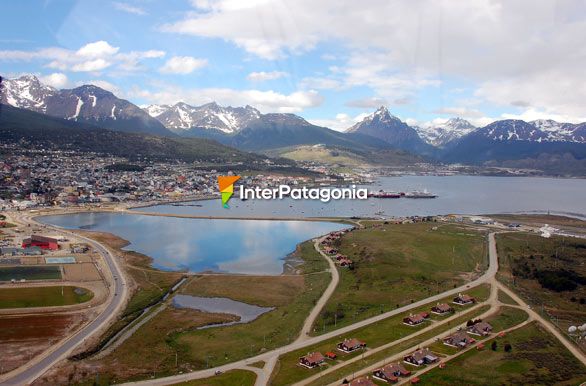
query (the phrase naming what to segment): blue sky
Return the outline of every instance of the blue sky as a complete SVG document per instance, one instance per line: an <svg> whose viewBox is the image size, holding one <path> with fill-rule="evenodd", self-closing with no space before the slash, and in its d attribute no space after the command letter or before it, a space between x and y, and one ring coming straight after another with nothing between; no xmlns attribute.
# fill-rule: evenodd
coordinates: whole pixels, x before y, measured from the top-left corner
<svg viewBox="0 0 586 386"><path fill-rule="evenodd" d="M383 104L394 114L411 123L430 125L458 115L480 125L501 118L549 118L575 122L585 120L586 77L583 65L586 54L586 6L580 1L547 2L479 0L472 2L418 0L408 1L369 0L358 6L351 0L294 1L272 0L67 1L20 1L4 1L0 21L0 74L10 77L32 72L56 88L71 88L87 82L104 87L139 105L184 102L196 105L212 101L225 105L252 105L264 112L294 112L313 122L342 130Z"/></svg>

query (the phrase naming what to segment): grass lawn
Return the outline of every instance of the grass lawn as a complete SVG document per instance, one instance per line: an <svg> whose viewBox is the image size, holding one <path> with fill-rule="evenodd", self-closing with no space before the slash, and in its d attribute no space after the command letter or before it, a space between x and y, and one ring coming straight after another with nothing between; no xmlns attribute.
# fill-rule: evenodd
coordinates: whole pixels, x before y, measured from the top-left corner
<svg viewBox="0 0 586 386"><path fill-rule="evenodd" d="M61 279L61 270L59 266L17 266L13 267L0 267L0 281L23 280L57 280Z"/></svg>
<svg viewBox="0 0 586 386"><path fill-rule="evenodd" d="M250 371L242 370L232 370L218 376L175 384L174 386L253 386L256 380L256 374Z"/></svg>
<svg viewBox="0 0 586 386"><path fill-rule="evenodd" d="M24 288L20 287L14 288L0 288L0 308L20 308L39 307L62 306L83 303L88 301L93 297L93 293L86 289L70 286L52 286L48 287L34 287Z"/></svg>
<svg viewBox="0 0 586 386"><path fill-rule="evenodd" d="M420 376L422 385L555 385L578 385L586 379L586 368L569 353L557 340L536 324L534 323L512 332L504 338L497 338L497 350L493 351L489 348L491 343L486 344L487 348L482 351L470 350L454 360L448 362L444 369L436 368L427 373ZM506 342L512 345L512 352L506 353L503 349Z"/></svg>
<svg viewBox="0 0 586 386"><path fill-rule="evenodd" d="M320 334L324 323L330 330L335 321L338 328L389 310L455 287L469 280L487 267L486 236L470 229L457 226L434 223L424 223L397 225L391 224L383 225L379 222L380 227L374 227L370 224L364 229L359 229L344 236L336 247L356 263L354 269L340 268L340 284L316 323L315 333Z"/></svg>
<svg viewBox="0 0 586 386"><path fill-rule="evenodd" d="M345 338L357 338L367 343L368 348L374 348L412 334L430 325L430 321L422 323L420 326L408 326L402 323L402 319L408 314L401 314L386 319L371 325L357 329L349 333L330 339L315 345L291 352L284 355L279 358L279 369L274 374L275 384L281 385L295 382L314 374L320 369L307 369L297 365L298 358L310 352L319 351L323 354L328 351L333 351L340 355L334 362L328 361L330 363L340 363L361 353L343 354L334 349L337 344ZM485 299L488 294L488 290L485 286L481 286L470 291L469 293L481 300ZM445 328L445 330L469 319L466 318L449 323ZM429 305L421 307L413 311L413 313L424 311L428 311L433 303ZM470 307L460 307L455 309L457 313L465 313ZM439 321L446 317L431 314L431 319Z"/></svg>
<svg viewBox="0 0 586 386"><path fill-rule="evenodd" d="M498 292L498 300L503 303L505 304L514 305L518 305L516 301L509 296L509 295L504 292L500 290Z"/></svg>

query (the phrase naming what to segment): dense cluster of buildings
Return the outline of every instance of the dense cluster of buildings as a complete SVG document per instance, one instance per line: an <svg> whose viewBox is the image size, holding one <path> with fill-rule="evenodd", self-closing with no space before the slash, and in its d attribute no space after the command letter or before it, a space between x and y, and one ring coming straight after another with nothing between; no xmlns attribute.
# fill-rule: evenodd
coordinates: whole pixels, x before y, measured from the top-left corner
<svg viewBox="0 0 586 386"><path fill-rule="evenodd" d="M30 208L40 206L92 204L133 201L140 202L193 199L214 195L218 193L217 176L227 174L211 167L207 168L192 163L178 162L130 161L125 158L67 151L23 150L10 149L0 161L0 209L13 208ZM314 178L303 176L286 176L275 174L257 174L242 178L239 182L249 186L272 187L282 184L294 186L299 185L328 185L346 181L342 176L330 177L325 175ZM354 177L349 177L348 182L355 182Z"/></svg>

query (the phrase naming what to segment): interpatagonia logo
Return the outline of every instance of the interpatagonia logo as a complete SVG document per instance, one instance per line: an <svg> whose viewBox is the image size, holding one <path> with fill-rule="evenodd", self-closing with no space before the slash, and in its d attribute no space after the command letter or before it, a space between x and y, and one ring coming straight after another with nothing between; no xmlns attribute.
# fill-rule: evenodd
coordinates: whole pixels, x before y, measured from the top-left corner
<svg viewBox="0 0 586 386"><path fill-rule="evenodd" d="M222 204L224 208L229 208L228 202L233 194L234 190L233 184L240 179L240 176L218 176L219 189L221 193L221 198Z"/></svg>

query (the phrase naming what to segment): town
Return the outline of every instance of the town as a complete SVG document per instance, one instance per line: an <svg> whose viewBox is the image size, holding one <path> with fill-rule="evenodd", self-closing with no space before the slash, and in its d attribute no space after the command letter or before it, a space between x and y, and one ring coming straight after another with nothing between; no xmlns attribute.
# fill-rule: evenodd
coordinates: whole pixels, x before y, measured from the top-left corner
<svg viewBox="0 0 586 386"><path fill-rule="evenodd" d="M201 165L176 161L158 162L146 159L131 161L125 158L88 153L20 149L10 145L3 145L3 149L8 155L0 161L0 208L30 208L50 206L70 206L124 202L129 203L152 203L160 201L181 201L213 197L217 195L217 176L227 173L211 165ZM373 177L368 173L347 173L337 174L324 166L307 166L308 175L284 175L280 173L252 173L242 177L240 183L260 188L274 187L281 185L302 186L364 183Z"/></svg>

